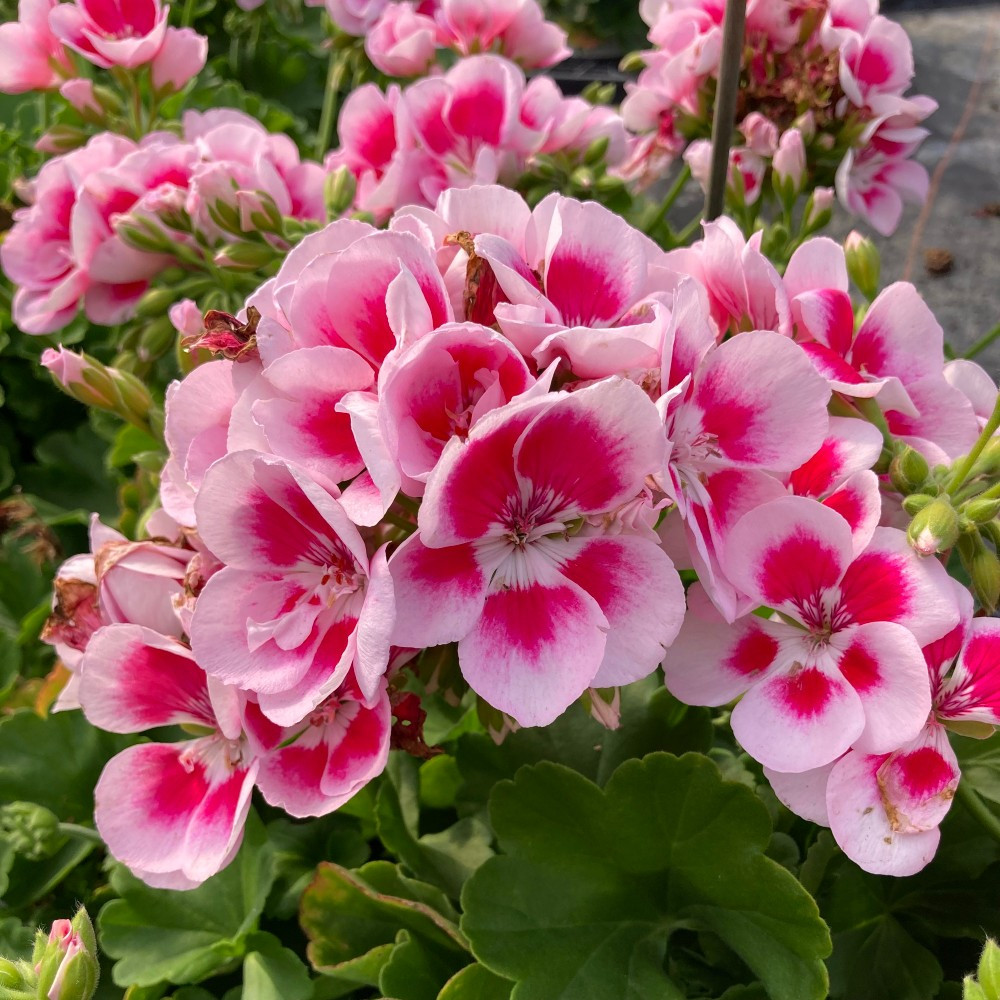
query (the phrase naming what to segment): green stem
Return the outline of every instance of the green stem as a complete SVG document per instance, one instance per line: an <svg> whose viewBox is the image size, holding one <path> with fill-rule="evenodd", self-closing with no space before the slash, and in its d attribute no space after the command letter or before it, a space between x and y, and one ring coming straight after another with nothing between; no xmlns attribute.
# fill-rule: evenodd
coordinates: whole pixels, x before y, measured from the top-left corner
<svg viewBox="0 0 1000 1000"><path fill-rule="evenodd" d="M405 510L413 514L417 514L420 505L419 501L409 497L401 492L396 495L394 502Z"/></svg>
<svg viewBox="0 0 1000 1000"><path fill-rule="evenodd" d="M349 61L343 51L335 47L331 49L327 80L314 153L316 159L321 160L330 147L337 116L339 92L343 84Z"/></svg>
<svg viewBox="0 0 1000 1000"><path fill-rule="evenodd" d="M891 450L894 444L894 439L890 431L883 412L873 398L860 398L856 404L857 408L867 420L879 429L882 434L885 446Z"/></svg>
<svg viewBox="0 0 1000 1000"><path fill-rule="evenodd" d="M192 23L194 14L195 0L186 0L182 12L181 27L189 27Z"/></svg>
<svg viewBox="0 0 1000 1000"><path fill-rule="evenodd" d="M961 780L958 786L956 797L961 800L967 810L993 839L1000 843L1000 821L985 804L968 780Z"/></svg>
<svg viewBox="0 0 1000 1000"><path fill-rule="evenodd" d="M73 836L82 839L88 840L97 844L103 845L104 842L100 835L95 829L72 823L61 822L58 827L59 831L67 835Z"/></svg>
<svg viewBox="0 0 1000 1000"><path fill-rule="evenodd" d="M682 246L686 245L688 240L698 229L702 222L703 216L699 213L681 230L675 236L674 246Z"/></svg>
<svg viewBox="0 0 1000 1000"><path fill-rule="evenodd" d="M686 163L667 193L663 201L650 221L644 228L645 234L651 234L656 227L662 222L691 177L691 169Z"/></svg>
<svg viewBox="0 0 1000 1000"><path fill-rule="evenodd" d="M966 359L972 359L992 344L996 340L1000 337L1000 324L998 324L972 346L969 350L961 356Z"/></svg>
<svg viewBox="0 0 1000 1000"><path fill-rule="evenodd" d="M412 521L388 511L383 516L383 520L405 531L409 535L413 533L416 529L416 525Z"/></svg>
<svg viewBox="0 0 1000 1000"><path fill-rule="evenodd" d="M964 484L976 461L1000 426L1000 398L998 398L990 417L973 448L963 460L953 475L947 488L948 494L953 496Z"/></svg>

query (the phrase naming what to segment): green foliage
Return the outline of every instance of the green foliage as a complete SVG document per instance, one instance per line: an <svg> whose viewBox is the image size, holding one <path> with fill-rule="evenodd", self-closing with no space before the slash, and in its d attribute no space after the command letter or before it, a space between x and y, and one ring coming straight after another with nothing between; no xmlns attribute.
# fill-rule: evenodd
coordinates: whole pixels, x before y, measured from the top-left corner
<svg viewBox="0 0 1000 1000"><path fill-rule="evenodd" d="M607 997L684 997L683 983L675 980L670 957L674 934L682 930L708 932L724 942L765 986L772 1000L819 1000L826 995L826 975L822 960L830 951L829 935L811 898L787 871L763 855L772 831L766 810L747 787L723 781L715 765L697 754L677 758L661 753L623 763L603 789L565 767L545 762L521 770L513 781L498 785L491 798L490 817L504 855L487 861L465 886L462 928L480 961L495 972L517 980L520 1000L583 1000Z"/></svg>
<svg viewBox="0 0 1000 1000"><path fill-rule="evenodd" d="M195 889L183 892L151 889L118 864L111 873L111 886L120 898L105 904L98 921L103 951L117 960L112 971L115 984L149 986L165 981L179 984L196 983L238 964L248 953L260 947L253 936L276 873L273 850L258 819L251 815L239 854L228 867ZM255 973L263 980L267 969L280 969L287 959L268 945Z"/></svg>

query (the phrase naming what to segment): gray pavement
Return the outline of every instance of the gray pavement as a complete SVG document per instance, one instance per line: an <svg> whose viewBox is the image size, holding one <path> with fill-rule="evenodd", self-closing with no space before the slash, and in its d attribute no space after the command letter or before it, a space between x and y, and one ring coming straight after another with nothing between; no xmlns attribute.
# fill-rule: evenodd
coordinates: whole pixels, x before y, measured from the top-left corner
<svg viewBox="0 0 1000 1000"><path fill-rule="evenodd" d="M939 104L939 110L925 122L931 133L917 155L932 175L945 157L946 165L925 214L922 232L916 232L921 209L908 206L898 231L891 239L875 238L883 254L883 278L886 283L903 277L910 260L909 280L915 283L939 320L949 341L959 354L1000 321L1000 2L963 6L938 4L932 9L913 9L918 4L905 2L884 12L905 27L913 43L916 72L913 91L931 95ZM951 270L944 274L930 274L925 265L926 250L945 249L954 257ZM1000 377L1000 340L977 358L996 378ZM963 136L953 144L953 135L965 114L969 115ZM833 235L844 236L852 226L838 219ZM977 79L981 82L969 106L970 90Z"/></svg>

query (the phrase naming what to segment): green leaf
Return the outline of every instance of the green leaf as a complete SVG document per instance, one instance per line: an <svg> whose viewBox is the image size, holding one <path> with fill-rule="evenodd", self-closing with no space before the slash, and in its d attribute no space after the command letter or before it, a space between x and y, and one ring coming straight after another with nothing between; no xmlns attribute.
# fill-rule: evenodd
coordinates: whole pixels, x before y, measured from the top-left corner
<svg viewBox="0 0 1000 1000"><path fill-rule="evenodd" d="M34 937L34 929L23 924L18 918L12 916L0 918L0 955L9 959L26 959L31 956Z"/></svg>
<svg viewBox="0 0 1000 1000"><path fill-rule="evenodd" d="M468 955L450 949L446 950L430 947L401 929L396 945L380 971L378 985L383 994L396 1000L436 1000L441 989L448 980L467 961Z"/></svg>
<svg viewBox="0 0 1000 1000"><path fill-rule="evenodd" d="M936 957L910 935L894 914L894 894L904 895L911 880L882 879L866 875L853 866L844 864L833 883L829 901L824 911L833 932L834 951L828 963L831 980L830 997L848 1000L932 1000L944 977Z"/></svg>
<svg viewBox="0 0 1000 1000"><path fill-rule="evenodd" d="M121 898L105 905L99 916L102 950L117 960L112 973L117 985L150 985L164 980L179 984L194 983L234 965L247 951L247 936L255 929L274 876L274 855L259 821L251 814L238 857L225 869L192 891L154 890L130 874L123 866L115 866L110 883Z"/></svg>
<svg viewBox="0 0 1000 1000"><path fill-rule="evenodd" d="M318 970L342 978L353 978L360 984L377 985L379 974L390 958L400 929L408 931L411 937L436 950L464 955L467 945L453 922L433 905L442 899L440 890L400 876L395 867L384 862L372 862L353 873L332 863L323 863L318 867L315 879L302 897L300 922L310 942L307 953L312 964Z"/></svg>
<svg viewBox="0 0 1000 1000"><path fill-rule="evenodd" d="M513 781L497 785L491 798L490 816L504 854L487 861L467 884L462 900L465 913L461 925L478 959L496 973L518 981L517 1000L604 1000L609 997L684 997L679 985L667 978L662 956L673 932L682 928L711 931L724 941L763 982L772 1000L819 1000L826 995L826 975L822 960L830 951L829 934L812 899L787 871L763 855L772 833L766 809L747 787L722 781L717 768L701 755L674 756L659 753L623 763L603 789L565 767L546 762L522 769Z"/></svg>
<svg viewBox="0 0 1000 1000"><path fill-rule="evenodd" d="M86 822L93 813L93 789L104 765L109 758L135 741L134 737L112 735L96 729L77 711L55 713L43 718L28 710L20 710L0 721L0 801L26 801L35 802L49 809L65 821Z"/></svg>
<svg viewBox="0 0 1000 1000"><path fill-rule="evenodd" d="M63 881L72 870L89 856L99 844L92 839L73 835L51 856L34 862L22 857L17 858L9 873L9 884L4 894L4 903L11 908L17 909L27 906L45 896Z"/></svg>
<svg viewBox="0 0 1000 1000"><path fill-rule="evenodd" d="M479 963L475 963L465 967L449 980L439 994L437 1000L510 1000L511 991L514 985L511 981L498 976Z"/></svg>
<svg viewBox="0 0 1000 1000"><path fill-rule="evenodd" d="M396 752L392 755L380 786L376 802L376 818L378 834L386 849L390 851L418 877L442 888L453 898L457 899L466 880L479 866L493 854L490 844L492 837L490 830L481 818L474 816L463 818L446 830L422 836L418 835L419 801L418 761L408 755Z"/></svg>
<svg viewBox="0 0 1000 1000"><path fill-rule="evenodd" d="M143 453L156 451L162 446L153 436L132 425L124 425L117 433L112 447L107 457L107 462L111 468L121 468L133 462L136 456Z"/></svg>
<svg viewBox="0 0 1000 1000"><path fill-rule="evenodd" d="M255 933L248 939L248 947L254 949L245 956L243 967L243 987L242 1000L309 1000L313 993L313 984L307 968L295 952L283 946L278 938L268 933Z"/></svg>
<svg viewBox="0 0 1000 1000"><path fill-rule="evenodd" d="M462 798L470 805L483 804L496 781L512 777L521 765L547 760L567 765L602 786L622 761L657 751L681 754L687 751L707 751L712 741L711 716L707 709L688 707L676 700L664 687L656 674L646 679L623 688L621 694L621 726L610 732L592 718L578 705L574 705L548 727L522 729L510 735L498 746L485 734L468 734L460 738L456 757L465 782Z"/></svg>

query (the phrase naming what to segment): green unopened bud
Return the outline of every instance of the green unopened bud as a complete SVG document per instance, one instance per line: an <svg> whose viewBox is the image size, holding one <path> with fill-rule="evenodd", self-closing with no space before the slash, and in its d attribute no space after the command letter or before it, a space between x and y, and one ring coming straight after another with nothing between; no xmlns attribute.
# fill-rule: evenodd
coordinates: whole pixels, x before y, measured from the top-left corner
<svg viewBox="0 0 1000 1000"><path fill-rule="evenodd" d="M983 449L970 472L970 479L978 476L997 477L1000 473L1000 436L992 438Z"/></svg>
<svg viewBox="0 0 1000 1000"><path fill-rule="evenodd" d="M325 180L324 189L325 204L328 218L332 220L339 218L353 205L356 193L357 182L355 177L346 166L342 166L328 175Z"/></svg>
<svg viewBox="0 0 1000 1000"><path fill-rule="evenodd" d="M1000 514L1000 498L980 498L971 499L963 508L964 515L976 524L984 524L993 520Z"/></svg>
<svg viewBox="0 0 1000 1000"><path fill-rule="evenodd" d="M178 299L178 294L174 289L166 287L149 290L143 295L138 304L135 313L140 318L155 318L164 316L169 308Z"/></svg>
<svg viewBox="0 0 1000 1000"><path fill-rule="evenodd" d="M589 189L593 186L595 178L593 170L584 166L580 166L573 170L570 176L571 183L578 188Z"/></svg>
<svg viewBox="0 0 1000 1000"><path fill-rule="evenodd" d="M62 846L67 837L59 831L59 818L49 810L35 803L27 802L12 802L0 808L0 833L16 853L34 861L50 857Z"/></svg>
<svg viewBox="0 0 1000 1000"><path fill-rule="evenodd" d="M214 263L218 266L226 269L238 271L249 271L258 270L275 259L276 251L271 247L265 244L242 242L226 244L215 254Z"/></svg>
<svg viewBox="0 0 1000 1000"><path fill-rule="evenodd" d="M46 131L35 143L35 148L40 152L52 154L64 153L79 148L87 141L88 135L83 129L64 124L56 124Z"/></svg>
<svg viewBox="0 0 1000 1000"><path fill-rule="evenodd" d="M609 147L610 141L609 136L603 136L590 143L585 152L583 158L583 163L589 166L594 166L602 162L605 158Z"/></svg>
<svg viewBox="0 0 1000 1000"><path fill-rule="evenodd" d="M988 938L981 956L977 972L979 984L986 998L994 998L1000 1000L1000 948L994 940Z"/></svg>
<svg viewBox="0 0 1000 1000"><path fill-rule="evenodd" d="M140 360L147 362L153 361L161 357L170 350L178 333L167 315L161 315L144 326L138 341L136 352Z"/></svg>
<svg viewBox="0 0 1000 1000"><path fill-rule="evenodd" d="M962 1000L990 1000L979 985L972 976L966 976L963 982L963 987Z"/></svg>
<svg viewBox="0 0 1000 1000"><path fill-rule="evenodd" d="M11 960L0 958L0 1000L21 1000L26 997L32 1000L37 996L37 977L31 964L24 962L15 962Z"/></svg>
<svg viewBox="0 0 1000 1000"><path fill-rule="evenodd" d="M94 98L104 111L111 114L117 114L121 112L123 108L122 101L114 91L107 87L100 85L94 85L92 92Z"/></svg>
<svg viewBox="0 0 1000 1000"><path fill-rule="evenodd" d="M912 517L922 510L934 500L934 496L927 494L913 494L902 499L902 508Z"/></svg>
<svg viewBox="0 0 1000 1000"><path fill-rule="evenodd" d="M167 236L165 232L156 232L135 224L120 222L115 227L116 234L129 246L140 251L152 253L170 253L173 248L172 242Z"/></svg>
<svg viewBox="0 0 1000 1000"><path fill-rule="evenodd" d="M206 202L206 208L211 219L223 230L235 234L239 234L243 231L238 210L235 206L224 201L216 199L212 202Z"/></svg>
<svg viewBox="0 0 1000 1000"><path fill-rule="evenodd" d="M845 241L844 247L848 273L850 278L869 302L877 296L880 276L880 256L873 242L856 231L852 231Z"/></svg>
<svg viewBox="0 0 1000 1000"><path fill-rule="evenodd" d="M919 511L913 518L907 532L908 539L912 547L921 555L929 556L937 552L948 550L957 542L959 535L959 518L948 498L939 497Z"/></svg>
<svg viewBox="0 0 1000 1000"><path fill-rule="evenodd" d="M912 447L906 446L893 458L889 468L889 476L893 486L903 495L910 494L924 485L930 473L929 465L924 457Z"/></svg>
<svg viewBox="0 0 1000 1000"><path fill-rule="evenodd" d="M646 64L643 51L633 51L625 55L621 60L619 64L619 68L623 73L630 74L639 73L644 69Z"/></svg>
<svg viewBox="0 0 1000 1000"><path fill-rule="evenodd" d="M974 593L981 605L991 613L995 610L1000 600L1000 560L992 549L988 548L977 538L979 542L969 568ZM1000 977L997 978L998 985L1000 985Z"/></svg>

